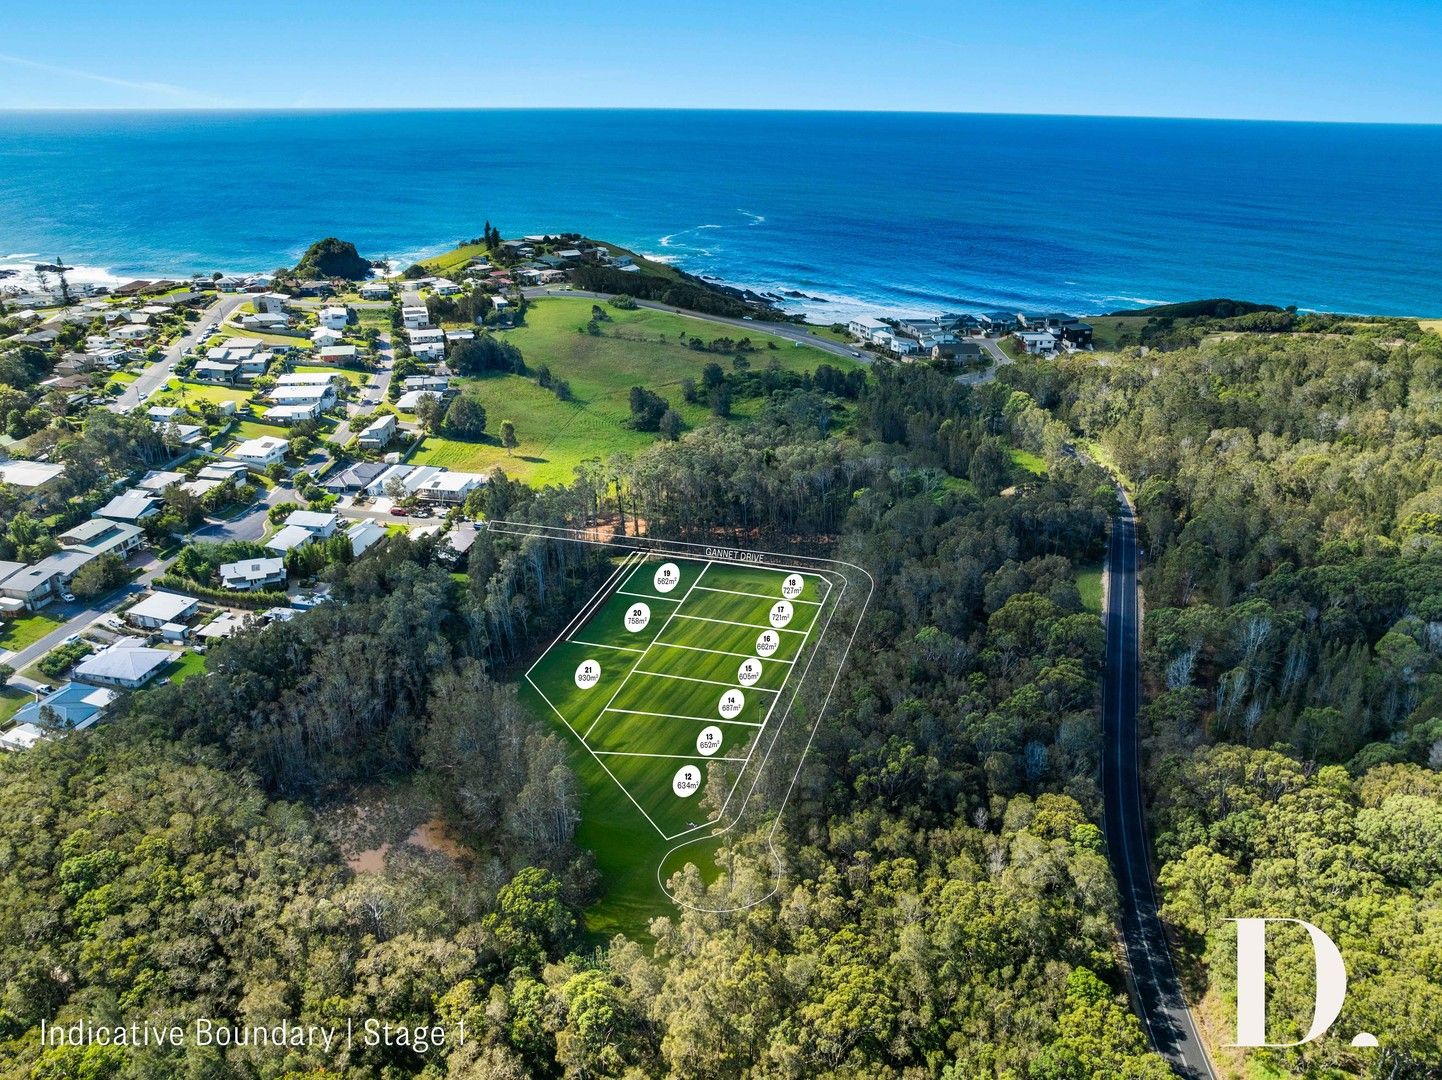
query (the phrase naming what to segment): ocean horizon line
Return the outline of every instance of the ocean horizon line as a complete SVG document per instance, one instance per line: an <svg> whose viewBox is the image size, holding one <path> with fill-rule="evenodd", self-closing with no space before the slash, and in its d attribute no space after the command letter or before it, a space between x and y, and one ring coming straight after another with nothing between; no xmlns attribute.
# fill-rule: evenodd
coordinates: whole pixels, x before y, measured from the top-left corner
<svg viewBox="0 0 1442 1080"><path fill-rule="evenodd" d="M867 109L812 107L754 106L559 105L212 105L170 107L32 105L28 106L0 106L0 117L34 115L152 115L175 116L198 115L395 115L413 113L600 113L806 116L949 117L1012 119L1102 120L1182 123L1387 128L1413 129L1442 127L1442 118L1429 120L1376 120L1327 118L1212 116L1182 114L1019 112L985 110L889 108Z"/></svg>

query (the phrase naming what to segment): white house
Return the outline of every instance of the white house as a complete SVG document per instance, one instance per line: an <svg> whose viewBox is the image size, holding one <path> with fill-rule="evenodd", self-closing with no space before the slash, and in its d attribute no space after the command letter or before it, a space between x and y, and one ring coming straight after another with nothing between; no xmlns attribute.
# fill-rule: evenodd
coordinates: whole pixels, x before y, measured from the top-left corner
<svg viewBox="0 0 1442 1080"><path fill-rule="evenodd" d="M268 422L284 425L289 425L305 421L318 419L323 412L319 402L275 405L265 410L264 417Z"/></svg>
<svg viewBox="0 0 1442 1080"><path fill-rule="evenodd" d="M408 330L423 329L430 327L428 311L423 305L415 307L403 307L402 312L403 327Z"/></svg>
<svg viewBox="0 0 1442 1080"><path fill-rule="evenodd" d="M242 591L251 591L285 583L286 575L283 557L252 559L222 565L219 569L222 587Z"/></svg>
<svg viewBox="0 0 1442 1080"><path fill-rule="evenodd" d="M140 489L129 489L120 495L116 496L94 513L96 517L111 519L115 521L135 523L142 522L159 514L163 506L163 502L154 492Z"/></svg>
<svg viewBox="0 0 1442 1080"><path fill-rule="evenodd" d="M283 556L290 551L308 544L317 539L315 534L299 526L285 525L266 541L265 546L268 550Z"/></svg>
<svg viewBox="0 0 1442 1080"><path fill-rule="evenodd" d="M395 407L399 410L405 412L414 412L423 394L430 394L440 398L441 394L434 390L412 390L404 393L396 400Z"/></svg>
<svg viewBox="0 0 1442 1080"><path fill-rule="evenodd" d="M59 535L57 539L64 549L86 551L97 555L112 554L123 559L143 544L144 532L137 526L124 521L115 521L100 517L93 517Z"/></svg>
<svg viewBox="0 0 1442 1080"><path fill-rule="evenodd" d="M388 300L391 296L391 288L389 284L384 282L368 282L362 284L358 290L359 294L363 299L372 300Z"/></svg>
<svg viewBox="0 0 1442 1080"><path fill-rule="evenodd" d="M253 467L263 468L283 460L287 446L287 440L271 436L261 436L243 442L232 448L226 455Z"/></svg>
<svg viewBox="0 0 1442 1080"><path fill-rule="evenodd" d="M143 323L133 323L118 327L110 331L112 338L123 341L140 341L149 337L152 331L150 325Z"/></svg>
<svg viewBox="0 0 1442 1080"><path fill-rule="evenodd" d="M275 314L283 315L290 298L281 293L266 292L254 295L252 302L256 313Z"/></svg>
<svg viewBox="0 0 1442 1080"><path fill-rule="evenodd" d="M444 335L447 343L456 342L469 341L474 340L476 334L472 331L467 329L459 329L455 330L445 330Z"/></svg>
<svg viewBox="0 0 1442 1080"><path fill-rule="evenodd" d="M72 673L75 680L96 685L128 689L137 689L156 675L164 666L175 658L175 654L169 651L131 644L123 639L86 658L76 665Z"/></svg>
<svg viewBox="0 0 1442 1080"><path fill-rule="evenodd" d="M148 629L161 629L170 624L182 624L194 616L199 606L199 599L175 593L161 591L152 593L127 610L124 615L127 620L137 626Z"/></svg>
<svg viewBox="0 0 1442 1080"><path fill-rule="evenodd" d="M406 332L410 343L413 347L419 344L441 342L445 340L445 331L439 328L412 329Z"/></svg>
<svg viewBox="0 0 1442 1080"><path fill-rule="evenodd" d="M269 391L268 399L279 405L312 405L322 410L334 404L336 400L336 392L334 384L328 381L322 384L307 383L297 384L279 382Z"/></svg>
<svg viewBox="0 0 1442 1080"><path fill-rule="evenodd" d="M433 284L433 288L437 295L444 296L456 295L461 292L460 286L454 282L443 278L435 278Z"/></svg>
<svg viewBox="0 0 1442 1080"><path fill-rule="evenodd" d="M849 321L847 325L847 332L861 341L870 341L873 334L883 331L889 331L890 327L879 319L871 316L859 316Z"/></svg>
<svg viewBox="0 0 1442 1080"><path fill-rule="evenodd" d="M344 382L345 376L338 372L317 372L291 372L283 374L277 377L276 382L277 386L339 386Z"/></svg>
<svg viewBox="0 0 1442 1080"><path fill-rule="evenodd" d="M381 449L388 445L395 438L397 430L397 418L392 414L385 414L372 421L358 436L358 445L366 449Z"/></svg>
<svg viewBox="0 0 1442 1080"><path fill-rule="evenodd" d="M1030 355L1053 355L1057 348L1058 341L1057 336L1048 331L1033 332L1025 331L1014 335Z"/></svg>
<svg viewBox="0 0 1442 1080"><path fill-rule="evenodd" d="M341 331L322 326L311 332L310 339L319 347L338 346L343 339Z"/></svg>
<svg viewBox="0 0 1442 1080"><path fill-rule="evenodd" d="M41 490L57 480L65 471L65 465L22 460L0 461L0 482L31 492Z"/></svg>
<svg viewBox="0 0 1442 1080"><path fill-rule="evenodd" d="M424 361L437 361L443 359L445 355L445 343L441 340L425 342L412 345L412 352L414 356Z"/></svg>
<svg viewBox="0 0 1442 1080"><path fill-rule="evenodd" d="M348 326L350 317L349 309L344 306L328 306L321 309L318 314L319 325L325 328L338 331L342 331Z"/></svg>
<svg viewBox="0 0 1442 1080"><path fill-rule="evenodd" d="M319 538L328 538L334 534L340 522L340 516L333 512L297 510L289 514L285 520L285 526L303 528Z"/></svg>
<svg viewBox="0 0 1442 1080"><path fill-rule="evenodd" d="M346 531L346 535L350 539L353 554L358 556L382 539L386 533L385 528L373 520L364 520L353 523Z"/></svg>

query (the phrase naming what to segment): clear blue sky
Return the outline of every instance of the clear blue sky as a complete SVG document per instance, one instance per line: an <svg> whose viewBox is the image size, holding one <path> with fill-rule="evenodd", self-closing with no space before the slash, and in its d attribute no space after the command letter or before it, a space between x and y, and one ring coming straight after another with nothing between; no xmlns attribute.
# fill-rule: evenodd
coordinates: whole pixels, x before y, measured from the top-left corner
<svg viewBox="0 0 1442 1080"><path fill-rule="evenodd" d="M1442 67L1435 54L1442 37L1442 0L1014 0L1002 4L972 0L729 0L703 4L658 0L581 3L574 0L447 0L443 3L402 3L397 0L253 0L232 4L183 0L72 0L61 5L7 4L0 41L0 108L386 107L673 107L922 110L1442 123Z"/></svg>

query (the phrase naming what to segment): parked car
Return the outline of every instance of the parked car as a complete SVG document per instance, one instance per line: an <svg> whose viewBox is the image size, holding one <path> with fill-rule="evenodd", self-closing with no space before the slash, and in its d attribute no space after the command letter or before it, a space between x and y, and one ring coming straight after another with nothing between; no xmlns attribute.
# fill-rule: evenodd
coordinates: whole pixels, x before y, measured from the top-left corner
<svg viewBox="0 0 1442 1080"><path fill-rule="evenodd" d="M62 600L67 603L72 603L76 601L74 594L68 591L64 591L61 595Z"/></svg>
<svg viewBox="0 0 1442 1080"><path fill-rule="evenodd" d="M63 639L61 643L63 645L69 645L78 641L81 635L77 634L70 634Z"/></svg>
<svg viewBox="0 0 1442 1080"><path fill-rule="evenodd" d="M41 695L49 694L54 692L54 688L51 684L45 683L37 683L34 688L34 693Z"/></svg>
<svg viewBox="0 0 1442 1080"><path fill-rule="evenodd" d="M396 506L392 506L389 511L390 514L396 516L408 516L408 512L404 507Z"/></svg>

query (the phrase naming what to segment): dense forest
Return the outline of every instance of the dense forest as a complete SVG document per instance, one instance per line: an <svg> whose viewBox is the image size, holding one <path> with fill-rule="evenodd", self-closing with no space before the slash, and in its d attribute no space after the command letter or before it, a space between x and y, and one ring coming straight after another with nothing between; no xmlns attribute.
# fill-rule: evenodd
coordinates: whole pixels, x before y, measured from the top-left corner
<svg viewBox="0 0 1442 1080"><path fill-rule="evenodd" d="M497 474L478 509L495 518L635 529L679 539L736 539L847 559L871 570L878 590L777 840L787 857L780 894L739 914L672 913L630 939L595 940L583 912L606 886L574 839L578 795L557 735L519 707L513 676L610 570L598 548L482 532L461 575L444 566L433 541L393 541L373 555L328 569L335 602L211 649L204 676L131 696L120 720L0 762L0 1070L42 1076L867 1077L1153 1078L1168 1075L1126 1006L1114 928L1117 902L1097 823L1098 687L1103 630L1077 588L1078 573L1101 558L1113 489L1030 393L1000 383L970 388L926 367L881 365L839 403L824 384L777 389L748 425L707 425L635 456L587 464L571 485L537 492ZM411 1025L466 1022L467 1042L419 1052L409 1047L86 1050L38 1046L40 1021L197 1018L330 1024L376 1016ZM330 822L357 790L379 784L410 785L432 801L466 849L460 859L411 850L374 871L348 869ZM761 834L735 837L728 877L678 881L681 893L723 895L773 871ZM1013 464L1014 449L1045 463L1037 472Z"/></svg>
<svg viewBox="0 0 1442 1080"><path fill-rule="evenodd" d="M1214 334L1184 348L1020 367L1008 375L1086 438L1129 479L1148 551L1144 569L1146 714L1166 912L1201 965L1197 989L1209 988L1217 1024L1227 1031L1233 940L1227 916L1267 914L1307 918L1340 943L1353 983L1336 1035L1302 1050L1268 1055L1282 1072L1316 1076L1327 1066L1380 1077L1431 1076L1442 1070L1442 968L1442 884L1442 664L1442 339L1395 320L1358 321L1339 328L1334 318L1319 334ZM1310 1014L1311 959L1297 948L1273 992L1277 1038L1298 1038ZM1359 1029L1378 1033L1383 1048L1364 1058L1345 1044Z"/></svg>

